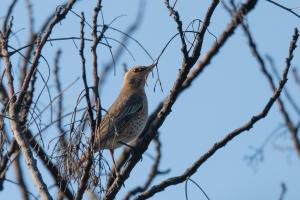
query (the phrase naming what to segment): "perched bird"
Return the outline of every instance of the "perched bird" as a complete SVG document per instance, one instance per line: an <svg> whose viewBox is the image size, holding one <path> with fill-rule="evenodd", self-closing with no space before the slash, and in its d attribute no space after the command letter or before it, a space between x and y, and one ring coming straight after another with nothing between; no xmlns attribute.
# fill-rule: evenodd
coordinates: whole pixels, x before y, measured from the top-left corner
<svg viewBox="0 0 300 200"><path fill-rule="evenodd" d="M119 95L103 117L95 135L95 150L109 149L112 156L113 161L115 166L115 161L113 155L113 151L117 148L124 144L128 144L138 135L142 132L146 124L148 116L148 106L147 97L144 88L148 75L152 70L156 64L148 66L140 66L134 67L128 70L125 75L121 89Z"/></svg>

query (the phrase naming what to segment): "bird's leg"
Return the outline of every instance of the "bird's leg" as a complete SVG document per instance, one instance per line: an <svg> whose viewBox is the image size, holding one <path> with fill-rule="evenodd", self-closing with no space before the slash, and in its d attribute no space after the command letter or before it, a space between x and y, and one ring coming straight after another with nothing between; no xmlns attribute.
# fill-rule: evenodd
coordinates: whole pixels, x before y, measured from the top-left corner
<svg viewBox="0 0 300 200"><path fill-rule="evenodd" d="M109 149L109 151L111 155L114 167L114 169L116 177L119 177L120 175L118 169L117 169L114 157L114 150L113 149Z"/></svg>
<svg viewBox="0 0 300 200"><path fill-rule="evenodd" d="M124 142L120 141L117 142L127 147L133 151L136 151L136 149L132 146Z"/></svg>
<svg viewBox="0 0 300 200"><path fill-rule="evenodd" d="M133 146L121 141L119 141L117 142L129 148L129 150L130 148L133 153L137 153L138 152L136 147ZM141 162L143 159L143 157L141 157Z"/></svg>

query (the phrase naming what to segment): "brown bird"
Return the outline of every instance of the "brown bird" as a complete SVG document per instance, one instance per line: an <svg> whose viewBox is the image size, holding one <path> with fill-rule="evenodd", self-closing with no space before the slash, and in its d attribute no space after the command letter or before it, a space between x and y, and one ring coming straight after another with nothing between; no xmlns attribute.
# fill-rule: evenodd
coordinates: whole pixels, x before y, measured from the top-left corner
<svg viewBox="0 0 300 200"><path fill-rule="evenodd" d="M104 117L103 117L99 126L96 132L95 139L95 150L109 149L112 156L113 162L115 166L115 161L113 155L113 151L117 148L124 144L128 144L138 135L142 132L146 124L148 116L148 106L147 97L144 88L148 75L152 70L156 64L148 66L140 66L134 67L128 70L125 75L119 96L117 98L108 110Z"/></svg>

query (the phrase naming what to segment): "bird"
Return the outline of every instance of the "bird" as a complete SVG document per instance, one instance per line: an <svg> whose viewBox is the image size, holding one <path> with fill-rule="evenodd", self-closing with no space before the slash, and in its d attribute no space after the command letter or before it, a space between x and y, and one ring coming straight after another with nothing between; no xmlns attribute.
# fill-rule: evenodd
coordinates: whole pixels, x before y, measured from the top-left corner
<svg viewBox="0 0 300 200"><path fill-rule="evenodd" d="M136 66L129 69L125 74L119 95L110 107L102 118L100 123L95 132L95 137L94 150L97 151L105 149L109 149L113 161L114 167L117 173L114 157L114 149L118 148L125 144L130 147L130 143L142 132L146 124L148 117L148 104L147 97L145 91L145 86L148 75L157 64L153 64L148 66Z"/></svg>

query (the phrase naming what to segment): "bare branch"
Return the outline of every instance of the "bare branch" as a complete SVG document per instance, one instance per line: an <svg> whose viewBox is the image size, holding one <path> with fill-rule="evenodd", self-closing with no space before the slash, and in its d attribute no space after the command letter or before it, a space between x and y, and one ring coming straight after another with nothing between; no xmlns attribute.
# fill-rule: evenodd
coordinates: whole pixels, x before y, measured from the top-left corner
<svg viewBox="0 0 300 200"><path fill-rule="evenodd" d="M266 0L266 1L271 3L287 11L291 13L297 17L300 18L300 15L293 11L293 9L289 8L286 7L272 0Z"/></svg>
<svg viewBox="0 0 300 200"><path fill-rule="evenodd" d="M170 13L170 16L173 16L174 20L177 25L177 30L179 34L181 41L181 50L184 58L183 62L188 62L189 58L187 47L185 40L185 36L182 27L182 20L181 22L179 14L175 9L174 11L174 6L172 7L169 2L169 0L165 0L165 4Z"/></svg>
<svg viewBox="0 0 300 200"><path fill-rule="evenodd" d="M157 130L162 124L168 115L171 111L171 108L175 102L179 94L186 88L184 84L187 75L193 64L194 63L189 62L183 63L177 78L172 89L171 90L169 95L165 101L156 110L149 118L146 126L143 132L139 137L139 140L136 144L135 148L140 150L138 152L136 151L132 152L132 156L127 163L127 164L120 176L116 178L114 182L106 192L105 200L113 199L121 187L123 183L129 176L129 174L133 168L140 159L142 154L144 153L152 139L157 134ZM215 43L207 55L204 59L200 66L201 71L207 66L210 61L222 46L229 37L230 37L237 26L241 21L241 17L245 16L248 13L253 9L257 2L257 0L249 0L237 11L228 27L222 35L221 39L221 43ZM189 78L189 84L200 72ZM212 2L212 5L215 5L215 2ZM213 12L213 9L209 11ZM198 58L193 58L196 60ZM197 46L197 44L194 45Z"/></svg>
<svg viewBox="0 0 300 200"><path fill-rule="evenodd" d="M188 200L188 190L187 192L188 187L188 183L189 181L193 183L195 185L196 185L199 190L203 193L207 200L211 200L210 199L206 193L197 182L190 178L187 178L185 182L185 195L187 200Z"/></svg>
<svg viewBox="0 0 300 200"><path fill-rule="evenodd" d="M11 62L9 58L8 45L8 40L10 31L12 24L12 20L7 31L7 33L1 33L0 31L0 49L1 54L3 57L4 63L6 67L5 70L5 74L7 78L8 96L11 102L15 100L13 99L15 94L13 80L14 82L14 79L12 75L12 66Z"/></svg>
<svg viewBox="0 0 300 200"><path fill-rule="evenodd" d="M30 145L35 151L52 176L55 181L56 184L68 199L74 199L72 193L68 187L67 183L61 176L59 171L55 165L49 158L45 152L35 140L30 130L26 130L25 134L30 144ZM0 186L5 177L3 176L6 174L3 174L6 166L7 166L9 160L13 154L14 153L18 153L19 149L18 148L17 143L15 140L11 141L10 146L4 158L1 162L0 169Z"/></svg>
<svg viewBox="0 0 300 200"><path fill-rule="evenodd" d="M142 200L147 199L151 197L155 194L159 192L172 185L175 185L183 182L197 171L199 167L219 150L223 147L229 142L242 133L249 130L260 120L266 117L272 106L280 95L283 88L287 81L287 77L289 70L290 66L286 66L282 79L277 90L275 91L273 96L269 100L261 112L254 116L246 123L240 127L234 130L228 134L221 140L213 145L207 152L197 159L195 163L189 167L187 169L182 175L174 177L168 178L170 179L165 180L158 184L153 186L147 191L136 197L135 200Z"/></svg>
<svg viewBox="0 0 300 200"><path fill-rule="evenodd" d="M91 127L91 134L89 142L89 146L87 150L84 155L84 159L86 160L86 164L84 169L83 174L80 180L79 187L75 199L78 200L82 199L83 194L87 187L87 183L89 179L90 171L92 167L93 162L92 158L93 156L94 144L95 132L101 120L101 103L98 89L99 79L98 74L97 53L96 51L98 44L104 36L104 32L108 29L104 26L99 36L97 36L97 26L98 28L97 21L98 15L101 9L101 5L102 1L98 0L94 10L92 31L93 43L91 48L93 61L93 75L92 73L94 85L93 90L95 104L96 110L96 124L93 118L90 119ZM82 29L81 30L82 43L81 41L81 51L83 52L84 45L83 41L83 36L84 18L82 18L81 25ZM82 62L84 66L85 60L82 52L81 54ZM86 85L85 87L86 91L87 91ZM88 102L88 97L86 97ZM87 111L90 112L92 111Z"/></svg>
<svg viewBox="0 0 300 200"><path fill-rule="evenodd" d="M17 157L14 162L15 172L16 179L20 186L20 188L23 200L29 200L28 190L26 185L25 182L22 169L20 165L20 154L18 154Z"/></svg>
<svg viewBox="0 0 300 200"><path fill-rule="evenodd" d="M20 84L22 84L26 75L28 65L30 64L30 60L34 46L34 42L37 38L37 36L34 32L34 22L32 5L30 1L31 0L25 0L26 8L28 14L29 32L29 36L28 43L32 45L27 48L25 53L23 61L20 67L19 82ZM12 55L11 53L10 51L10 55ZM20 86L21 87L22 85L20 85Z"/></svg>
<svg viewBox="0 0 300 200"><path fill-rule="evenodd" d="M289 130L295 150L300 158L300 141L297 135L298 135L298 130L297 126L293 123L289 114L286 108L285 107L284 103L279 97L278 102L278 103L280 111L281 112L287 127ZM260 55L256 47L256 45L253 39L249 30L246 26L247 25L243 24L243 29L248 39L249 45L253 54L257 60L260 65L262 73L265 75L270 85L272 90L275 92L276 88L275 84L271 75L267 70L263 59ZM294 51L296 47L296 43L299 35L298 34L298 30L299 29L295 28L294 33L290 46L288 54L288 56L286 59L286 66L290 67L293 56L293 51Z"/></svg>
<svg viewBox="0 0 300 200"><path fill-rule="evenodd" d="M281 192L279 198L279 200L284 200L285 195L287 191L287 188L285 183L281 183Z"/></svg>
<svg viewBox="0 0 300 200"><path fill-rule="evenodd" d="M82 78L84 83L85 93L85 97L87 104L87 111L89 116L89 120L91 124L92 130L94 130L95 126L94 120L93 117L93 113L89 95L89 89L87 84L86 75L85 64L84 49L85 45L84 40L84 22L85 20L84 13L81 13L81 19L82 17L81 24L81 30L80 34L81 40L80 47L80 51L79 51L82 63ZM86 159L87 161L82 178L81 177L79 188L76 195L76 199L82 199L83 194L85 190L87 187L88 176L92 165L92 153L91 149L92 149L92 143L90 148L88 148L87 153Z"/></svg>
<svg viewBox="0 0 300 200"><path fill-rule="evenodd" d="M213 57L217 54L220 49L225 43L230 36L234 33L234 31L238 25L242 22L244 17L253 9L257 2L258 1L253 1L249 0L239 8L234 14L231 21L228 25L225 31L221 34L217 40L210 49L203 57L202 59L197 65L189 74L188 78L184 81L183 88L186 88L190 86L192 80L201 73L210 62Z"/></svg>
<svg viewBox="0 0 300 200"><path fill-rule="evenodd" d="M63 95L62 91L61 82L59 74L59 62L62 52L60 48L56 53L55 59L54 62L54 75L56 86L57 93L60 94L58 98L57 107L57 117L58 121L57 123L57 127L61 134L65 132L62 126L62 122L63 108Z"/></svg>
<svg viewBox="0 0 300 200"><path fill-rule="evenodd" d="M9 179L6 179L4 180L15 185L20 186L20 184L16 182ZM27 192L30 196L36 200L38 200L38 199L34 194L27 190Z"/></svg>
<svg viewBox="0 0 300 200"><path fill-rule="evenodd" d="M138 186L127 193L125 197L124 196L124 200L128 200L133 196L134 196L139 193L143 192L149 188L155 177L161 174L158 168L160 163L161 157L161 143L158 137L155 137L153 140L156 146L155 151L156 149L156 154L153 165L152 166L149 174L145 182L142 186ZM169 171L168 169L167 172Z"/></svg>
<svg viewBox="0 0 300 200"><path fill-rule="evenodd" d="M32 5L30 0L25 0L26 7L28 15L28 19L29 27L30 35L33 35L34 33L34 21L33 12Z"/></svg>
<svg viewBox="0 0 300 200"><path fill-rule="evenodd" d="M2 31L3 29L3 34L6 34L8 30L7 28L8 28L9 19L11 16L14 8L18 0L13 0L8 8L7 13L6 13L4 21Z"/></svg>
<svg viewBox="0 0 300 200"><path fill-rule="evenodd" d="M94 101L96 109L96 122L95 126L97 127L99 124L101 120L101 103L99 93L99 86L98 88L99 82L98 69L97 54L96 50L99 43L103 38L104 36L104 34L108 27L105 25L104 24L101 32L99 36L97 34L97 26L98 28L97 20L99 12L101 9L101 0L98 0L97 3L96 7L94 9L93 23L92 32L93 43L91 49L92 53L93 65L93 70L92 74L93 78L93 82L94 86L93 87ZM95 128L96 127L92 127L93 132Z"/></svg>
<svg viewBox="0 0 300 200"><path fill-rule="evenodd" d="M30 146L34 149L38 156L42 161L44 165L45 165L55 181L56 187L57 185L61 192L62 191L69 200L74 199L73 195L71 191L68 187L68 186L67 182L63 179L58 169L48 156L46 152L43 149L36 141L34 138L34 137L29 129L27 129L25 133L25 134L27 138L30 143Z"/></svg>
<svg viewBox="0 0 300 200"><path fill-rule="evenodd" d="M113 69L114 69L114 64L118 62L121 57L122 59L122 55L125 49L129 42L129 38L126 35L131 35L137 30L138 30L143 20L145 12L145 7L146 1L142 0L140 1L139 2L139 9L134 22L129 26L125 32L127 34L122 37L119 47L115 50L115 53L113 53L114 57L114 59L111 59L111 61L104 65L101 71L100 80L100 86L103 86L107 77L108 73Z"/></svg>
<svg viewBox="0 0 300 200"><path fill-rule="evenodd" d="M14 149L17 149L17 144L14 139L13 141L11 141L8 149L6 153L1 160L0 165L0 192L3 188L3 181L4 183L6 173L8 169L8 165L9 161L13 154L16 150Z"/></svg>
<svg viewBox="0 0 300 200"><path fill-rule="evenodd" d="M299 117L300 115L300 109L295 100L294 100L287 87L285 87L283 91L284 94L286 98L290 104L293 108L296 113L297 113ZM270 56L266 56L266 57L269 62L271 66L271 68L274 74L279 81L280 77L280 76L278 72L277 68L276 68L272 58ZM293 69L292 71L294 71Z"/></svg>
<svg viewBox="0 0 300 200"><path fill-rule="evenodd" d="M15 94L13 82L12 69L12 65L10 61L8 52L7 47L10 29L12 23L11 23L6 33L0 35L0 41L1 45L0 46L6 68L5 69L7 80L8 94L10 99L9 106L9 117L14 120L10 120L10 126L14 136L24 156L25 161L30 173L31 173L34 183L38 189L41 195L41 199L52 199L39 171L36 164L36 160L34 158L30 149L27 141L23 134L23 131L21 127L19 122L20 120L18 115L17 108L15 102Z"/></svg>
<svg viewBox="0 0 300 200"><path fill-rule="evenodd" d="M11 117L17 121L10 121L10 126L14 135L14 137L16 140L24 156L25 161L28 169L31 174L32 177L35 184L38 189L42 199L46 200L51 199L52 199L50 195L46 185L44 182L39 170L38 169L36 164L36 160L34 158L30 149L26 138L25 138L22 130L18 123L19 119L17 113L16 115L16 110L13 105L10 105L10 110L9 112Z"/></svg>
<svg viewBox="0 0 300 200"><path fill-rule="evenodd" d="M218 0L214 0L211 4L207 10L207 12L203 21L202 25L200 26L199 33L196 34L196 36L193 50L191 58L193 63L196 63L200 55L204 39L205 34L208 29L208 25L209 27L211 17L220 1Z"/></svg>
<svg viewBox="0 0 300 200"><path fill-rule="evenodd" d="M291 152L295 150L300 157L299 121L292 122L296 111L300 117L300 108L286 89L287 79L298 37L298 31L296 28L282 76L277 72L274 64L270 61L274 74L268 72L266 61L259 53L246 23L246 18L259 1L255 0L247 0L232 9L219 0L210 0L203 19L198 17L190 21L183 20L192 16L182 17L180 4L184 3L176 0L164 0L166 11L174 21L175 32L155 60L138 40L130 35L140 27L146 10L145 0L140 0L137 14L131 24L123 31L112 26L117 20L124 16L119 14L108 23L104 19L102 0L96 0L92 12L91 23L85 20L84 13L78 15L72 7L81 0L66 0L63 5L58 5L35 33L35 19L32 5L35 5L32 0L21 2L24 7L17 6L18 0L11 0L6 6L5 15L0 19L3 23L0 32L0 62L2 61L0 80L0 190L7 189L3 183L12 183L18 185L24 199L52 199L55 195L56 199L83 199L90 194L90 199L112 200L118 198L141 200L150 198L171 186L185 183L186 200L188 197L188 184L193 183L208 197L199 185L191 178L210 158L215 156L217 151L228 147L229 142L236 140L238 136L253 128L255 124L270 114L268 113L277 100L284 122L283 126L285 133L290 133L294 147L288 147ZM253 54L272 88L272 93L263 108L256 114L249 115L249 119L238 128L222 136L202 155L198 155L181 173L163 179L155 183L155 178L170 171L160 171L161 153L161 143L158 138L159 130L174 108L174 104L183 92L188 89L210 63L215 59L230 37L235 36L235 32L241 24L244 28ZM102 149L95 148L95 139L102 117L102 111L109 112L101 107L100 91L107 74L113 70L125 51L135 60L128 44L132 42L150 58L157 67L157 77L154 88L160 83L159 64L160 59L173 41L179 42L179 51L182 55L180 66L170 67L178 71L164 99L149 116L145 128L132 144L123 143L126 147L117 161L113 169L102 153ZM72 92L80 90L74 107L70 108L64 101L65 97L59 63L62 50L56 52L53 66L48 63L48 45L61 45L61 40L69 43L70 39L79 51L79 59L81 59L81 70L78 80L82 79L81 85ZM125 189L125 194L120 192L133 171L137 166L143 155L149 155L153 160L149 170L142 181L133 188ZM220 2L232 13L228 23L218 37L212 34L209 29ZM76 21L80 22L80 34L51 38L58 26L63 26ZM19 11L15 9L22 9L26 21L25 34L18 38L20 32L13 29L14 15ZM248 160L263 158L263 151L267 143L283 132L276 132L266 138L258 148L252 148L258 152ZM264 6L274 5L300 18L296 10L281 5L273 0L267 0ZM99 63L106 60L102 56L102 47L109 50L111 60L101 67ZM16 181L7 178L11 166L15 166ZM286 193L286 185L283 183L277 197L282 200ZM153 140L155 148L154 157L146 151ZM45 169L49 172L53 179L54 184L49 187ZM25 183L25 169L32 178L31 182ZM27 189L33 185L37 189L37 197ZM300 85L300 80L294 68L295 82ZM53 100L49 92L56 89L57 95ZM56 105L55 119L52 118L52 105ZM215 38L205 42L208 33ZM69 18L68 12L74 13L75 18ZM57 133L52 134L49 129L54 127ZM25 159L24 164L19 162L20 157ZM48 90L48 98L45 94L44 88ZM39 68L45 63L47 68ZM90 52L85 48L90 45ZM290 104L292 113L288 111ZM6 129L9 122L10 130ZM107 37L111 32L113 37ZM65 114L66 109L72 109ZM63 48L70 48L64 44ZM124 70L128 70L125 63ZM234 0L228 1L234 4ZM211 43L211 47L205 45ZM46 136L46 130L50 131Z"/></svg>
<svg viewBox="0 0 300 200"><path fill-rule="evenodd" d="M20 105L26 93L29 86L30 80L32 77L38 65L40 57L41 57L41 52L55 25L64 19L66 15L67 15L69 11L76 2L78 0L69 0L68 3L56 11L55 15L51 19L44 34L41 38L37 45L34 52L35 52L32 63L25 78L21 89L18 97L16 101L16 105Z"/></svg>
<svg viewBox="0 0 300 200"><path fill-rule="evenodd" d="M293 68L293 72L292 70L293 74L293 76L296 83L300 88L300 78L298 74L298 70L295 68Z"/></svg>

